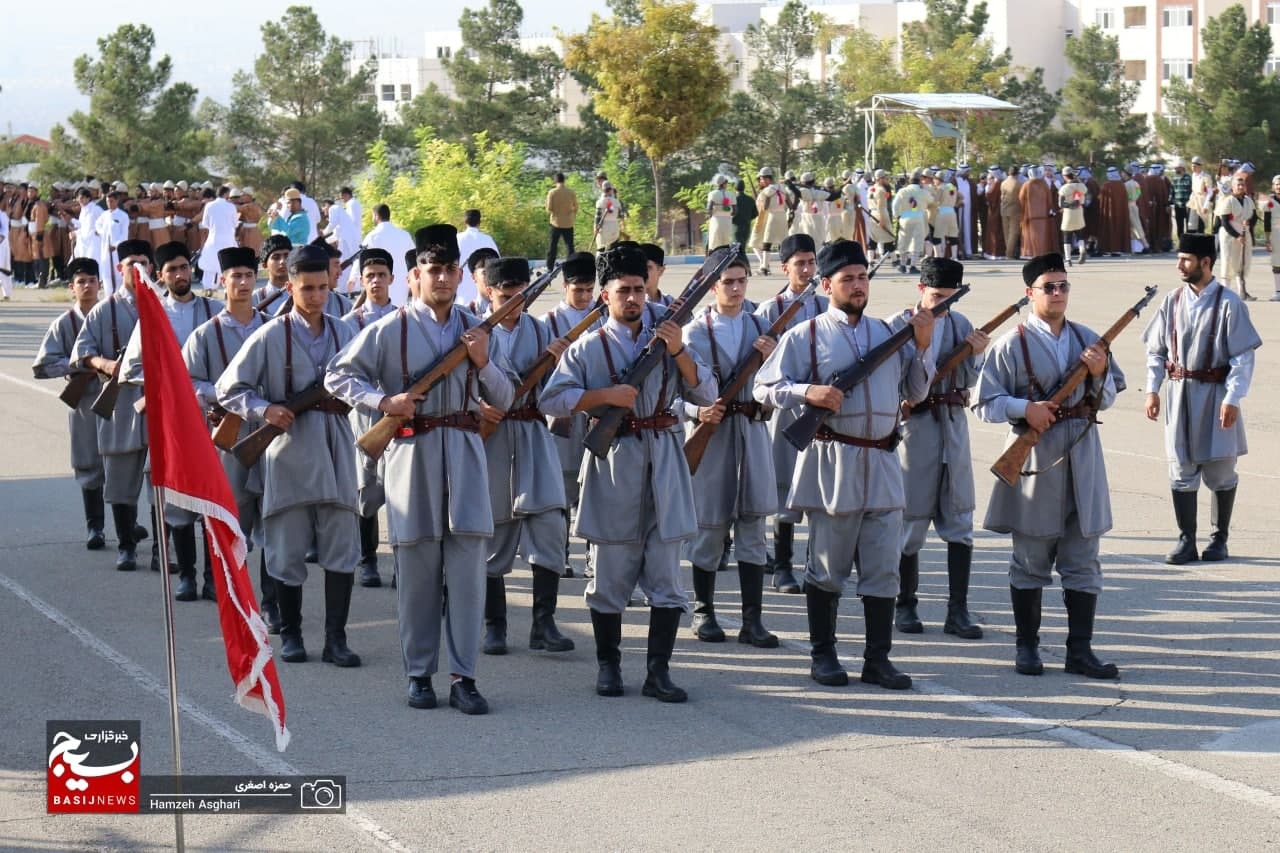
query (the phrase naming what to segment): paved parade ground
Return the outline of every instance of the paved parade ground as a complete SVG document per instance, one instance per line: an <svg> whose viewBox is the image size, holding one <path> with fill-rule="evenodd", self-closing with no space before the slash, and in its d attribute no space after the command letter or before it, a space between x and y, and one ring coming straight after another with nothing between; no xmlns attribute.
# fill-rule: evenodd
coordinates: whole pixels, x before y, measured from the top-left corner
<svg viewBox="0 0 1280 853"><path fill-rule="evenodd" d="M641 697L647 611L624 616L624 699L598 698L590 623L582 598L581 542L574 542L578 578L562 582L558 624L578 645L568 654L529 652L522 641L529 627L530 574L520 566L509 580L511 654L482 658L476 682L493 709L488 717L407 708L392 588L356 589L347 635L365 666L344 671L319 661L323 602L315 576L307 586L303 628L313 662L278 665L294 742L283 755L275 751L266 719L235 707L213 603L176 603L184 771L191 774L344 774L346 815L187 816L187 846L207 850L804 850L1253 851L1280 848L1280 419L1274 393L1280 374L1280 302L1249 304L1264 342L1244 412L1251 452L1240 460L1240 486L1227 563L1168 566L1161 561L1176 537L1160 428L1143 416L1144 351L1139 337L1151 310L1127 329L1114 348L1129 388L1101 418L1116 526L1102 541L1105 590L1099 602L1095 650L1122 669L1119 682L1094 681L1062 672L1066 619L1056 587L1044 597L1043 678L1017 676L1007 578L1008 539L979 532L969 606L987 634L975 642L944 635L946 551L935 538L922 553L921 608L926 634L895 638L894 663L916 680L906 693L862 685L827 689L810 681L804 597L766 593L764 623L784 640L777 650L698 643L683 626L672 663L673 679L691 694L687 705L669 705ZM34 382L29 366L46 325L66 304L25 289L0 307L0 621L5 639L0 689L0 850L158 850L173 847L172 816L45 814L46 719L139 719L144 774L171 772L160 575L115 572L115 550L85 551L79 490L69 474L66 409L56 397L60 381ZM1102 332L1154 282L1163 292L1179 284L1172 254L1152 259L1106 259L1073 268L1069 317ZM958 306L978 326L1024 293L1018 263L966 263L973 290ZM1005 430L971 421L980 521ZM914 301L914 281L889 272L872 282L870 313L884 316ZM841 661L856 673L862 648L861 607L852 594L841 599ZM737 578L720 574L720 621L737 628ZM1272 294L1270 274L1259 252L1249 289L1264 300ZM759 301L783 285L778 273L751 281L750 297ZM671 267L663 290L678 292L694 267ZM1208 542L1208 496L1200 493L1200 545ZM389 577L390 550L383 546L383 578Z"/></svg>

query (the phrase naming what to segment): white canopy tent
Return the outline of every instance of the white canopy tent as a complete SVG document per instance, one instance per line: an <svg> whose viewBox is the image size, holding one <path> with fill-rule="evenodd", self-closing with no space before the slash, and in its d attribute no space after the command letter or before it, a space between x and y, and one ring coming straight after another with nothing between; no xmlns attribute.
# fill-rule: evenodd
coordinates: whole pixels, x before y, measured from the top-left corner
<svg viewBox="0 0 1280 853"><path fill-rule="evenodd" d="M985 95L966 93L883 93L874 95L856 111L864 116L866 132L864 158L868 168L875 168L876 130L876 114L883 116L907 114L919 117L936 138L951 137L956 138L956 162L967 160L967 138L968 120L971 115L1021 109L1018 105Z"/></svg>

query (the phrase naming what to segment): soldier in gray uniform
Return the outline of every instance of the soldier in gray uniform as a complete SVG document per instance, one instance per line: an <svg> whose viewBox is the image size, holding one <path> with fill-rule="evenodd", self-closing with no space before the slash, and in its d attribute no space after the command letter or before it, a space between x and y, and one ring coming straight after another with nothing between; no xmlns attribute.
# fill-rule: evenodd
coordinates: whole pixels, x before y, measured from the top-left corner
<svg viewBox="0 0 1280 853"><path fill-rule="evenodd" d="M282 234L272 234L265 240L261 254L262 265L267 273L267 283L253 292L253 308L273 317L288 299L288 285L289 279L288 260L293 247L288 237Z"/></svg>
<svg viewBox="0 0 1280 853"><path fill-rule="evenodd" d="M329 243L322 237L318 237L308 245L324 253L328 261L327 271L330 291L324 307L324 313L335 318L343 318L351 309L351 304L347 296L340 293L336 290L337 284L341 274L341 254L337 247ZM287 312L282 304L275 312L277 316Z"/></svg>
<svg viewBox="0 0 1280 853"><path fill-rule="evenodd" d="M944 632L968 639L982 638L982 629L974 624L966 607L973 552L973 516L975 497L967 417L969 388L976 380L989 337L954 310L950 310L935 322L931 347L936 361L968 341L974 353L915 406L904 407L903 440L897 450L903 471L906 500L899 571L900 589L897 601L896 626L902 633L921 633L924 627L918 615L919 554L931 524L947 546L948 602ZM947 258L926 258L921 263L919 308L929 310L952 295L963 282L963 264ZM893 320L895 330L908 322L912 312L904 312Z"/></svg>
<svg viewBox="0 0 1280 853"><path fill-rule="evenodd" d="M147 445L144 416L134 407L143 394L140 387L122 383L111 418L96 418L97 437L104 470L104 499L112 508L118 543L117 570L132 571L136 569L136 543L146 531L137 526L137 506L142 487ZM108 299L99 303L90 311L78 333L71 356L71 363L76 367L94 369L107 377L117 370L119 360L137 322L135 264L140 263L152 268L152 249L147 241L127 240L118 244L119 272L123 285Z"/></svg>
<svg viewBox="0 0 1280 853"><path fill-rule="evenodd" d="M1022 268L1032 309L1025 322L991 344L977 383L974 410L984 422L1010 425L1010 440L1030 428L1042 433L1028 460L1029 471L1012 487L996 480L983 527L996 532L1012 534L1010 590L1017 633L1016 672L1039 676L1044 670L1038 651L1043 587L1051 583L1054 567L1060 573L1068 619L1066 671L1096 678L1118 678L1117 666L1098 660L1091 648L1096 603L1102 587L1098 540L1113 526L1104 458L1094 416L1109 407L1125 385L1124 376L1092 330L1066 319L1069 285L1062 255L1053 253L1035 257ZM1090 372L1063 407L1046 400L1065 372L1082 361Z"/></svg>
<svg viewBox="0 0 1280 853"><path fill-rule="evenodd" d="M777 495L767 423L770 411L753 400L749 381L730 404L703 406L687 403L683 407L690 431L703 422L720 425L708 444L692 483L699 531L687 544L686 555L692 565L695 597L692 628L700 641L723 642L726 635L716 620L713 601L717 568L725 549L725 540L732 530L741 591L743 624L737 641L763 648L776 648L779 640L762 625L762 593L766 546L765 519L777 509ZM777 342L766 334L770 325L744 308L748 277L747 262L740 257L729 264L714 287L714 309L697 316L684 329L684 342L704 364L710 364L718 384L723 387L735 374L735 368L755 350L768 357Z"/></svg>
<svg viewBox="0 0 1280 853"><path fill-rule="evenodd" d="M1155 421L1161 413L1160 386L1168 388L1168 403L1165 413L1165 435L1175 516L1180 533L1177 547L1165 558L1168 564L1183 564L1197 560L1220 561L1228 558L1227 541L1238 481L1236 459L1248 452L1241 406L1252 381L1256 348L1262 344L1243 299L1212 276L1216 249L1211 235L1186 234L1179 240L1178 269L1185 285L1167 294L1143 335L1148 349L1146 415ZM1212 539L1201 555L1196 552L1197 495L1202 478L1212 495Z"/></svg>
<svg viewBox="0 0 1280 853"><path fill-rule="evenodd" d="M316 541L318 562L324 568L325 641L321 659L341 667L359 667L361 660L347 645L346 626L358 553L357 488L348 405L332 398L296 415L282 404L295 394L323 380L328 363L354 337L348 325L322 312L328 298L328 256L316 248L305 245L291 252L289 292L294 304L290 312L268 322L246 340L214 387L221 406L243 418L267 421L286 432L269 445L259 461L263 485L262 512L268 574L275 580L281 619L282 660L301 663L308 658L301 633L303 586L308 574L304 557L309 543Z"/></svg>
<svg viewBox="0 0 1280 853"><path fill-rule="evenodd" d="M798 412L784 409L774 414L771 424L773 467L776 480L778 507L774 523L774 552L769 567L773 574L773 588L779 592L797 594L802 591L793 571L794 525L802 520L802 513L791 510L787 503L798 451L782 436L782 430L794 422ZM761 302L755 313L770 326L804 290L817 269L816 248L812 238L806 234L794 234L783 239L779 247L779 257L788 286L783 292ZM794 317L789 329L827 312L829 302L826 296L814 294Z"/></svg>
<svg viewBox="0 0 1280 853"><path fill-rule="evenodd" d="M595 257L589 252L575 252L567 257L560 268L564 286L564 300L541 318L556 338L563 337L595 307ZM571 417L552 423L552 431L561 469L567 503L565 519L566 543L564 577L573 577L573 571L569 563L569 547L570 513L578 510L579 478L583 457L583 441L587 430L588 414L578 413Z"/></svg>
<svg viewBox="0 0 1280 853"><path fill-rule="evenodd" d="M381 458L375 460L355 447L358 478L361 586L372 588L381 586L377 555L379 541L378 512L385 503L384 475L386 462ZM380 248L366 248L360 251L359 265L361 280L366 296L362 305L342 317L356 334L396 310L389 297L389 288L394 276L394 261L389 252ZM350 414L353 432L357 437L368 431L381 417L377 412L356 405Z"/></svg>
<svg viewBox="0 0 1280 853"><path fill-rule="evenodd" d="M580 505L574 532L590 541L596 571L586 590L600 667L595 691L602 696L622 696L621 653L622 613L637 582L650 602L647 668L642 694L668 702L684 702L688 695L669 678L669 663L687 597L679 581L680 544L697 533L696 513L679 420L671 409L677 397L696 405L710 405L716 398L713 372L684 344L678 324L667 320L654 329L644 326L646 258L641 250L627 246L602 252L597 259L598 277L608 303L609 319L602 327L570 345L545 387L540 407L545 414L555 418L615 405L631 410L605 458L585 457ZM656 336L666 351L660 367L647 376L639 388L619 382L620 375Z"/></svg>
<svg viewBox="0 0 1280 853"><path fill-rule="evenodd" d="M160 301L180 347L197 326L208 321L223 308L222 302L194 294L192 287L191 254L185 242L171 241L154 248L155 267L158 273L158 283L166 289ZM195 580L197 549L195 528L196 514L172 505L165 505L165 519L171 536L179 577L174 599L181 601L194 601L199 597ZM142 367L142 340L140 330L136 326L126 346L121 363L121 380L135 386L144 386L145 382ZM153 505L152 512L152 532L154 539L151 568L159 572L161 521ZM206 544L203 599L217 600ZM150 486L148 461L147 478Z"/></svg>
<svg viewBox="0 0 1280 853"><path fill-rule="evenodd" d="M856 566L858 572L857 593L862 599L867 631L861 680L891 689L907 689L912 681L889 661L902 532L902 512L905 502L902 471L896 453L898 413L903 399L916 404L926 396L935 370L931 341L935 319L930 311L916 311L909 321L914 338L848 394L826 382L893 334L888 322L864 316L870 289L866 256L860 243L842 240L824 247L817 262L830 305L826 313L789 330L756 376L755 399L779 409L797 409L808 403L832 411L813 442L798 455L788 507L809 515L810 541L805 588L812 652L811 677L823 685L842 686L849 682L835 652L838 605L845 583Z"/></svg>
<svg viewBox="0 0 1280 853"><path fill-rule="evenodd" d="M565 524L566 500L552 437L537 404L538 390L534 389L505 409L481 403L481 418L497 426L485 442L490 498L495 528L487 560L484 654L506 654L507 613L504 575L511 573L518 545L532 571L533 614L529 648L557 652L573 650L574 642L559 632L554 621L566 534ZM492 336L507 365L520 377L545 350L561 356L569 342L555 337L545 324L522 311L495 327ZM492 311L500 308L530 283L530 268L526 257L509 257L487 261L484 279Z"/></svg>
<svg viewBox="0 0 1280 853"><path fill-rule="evenodd" d="M87 532L86 546L90 551L104 548L105 508L103 494L104 479L103 462L98 450L97 417L90 408L101 389L101 381L95 374L75 408L68 413L68 425L71 437L70 458L76 481L81 487ZM79 331L88 315L97 304L100 284L98 263L94 259L81 257L69 261L65 274L76 303L51 323L43 339L32 368L35 379L69 378L76 371L72 362L72 354Z"/></svg>
<svg viewBox="0 0 1280 853"><path fill-rule="evenodd" d="M416 262L410 276L410 289L418 294L405 306L367 328L329 369L325 387L354 405L411 418L386 451L385 485L390 538L397 573L399 632L409 686L407 703L416 708L434 708L437 700L429 678L438 670L442 616L451 679L450 704L467 714L485 714L489 706L474 684L484 611L485 561L494 529L484 448L479 435L479 400L506 411L511 405L514 385L495 342L479 324L478 318L453 303L462 275L455 227L434 224L415 232ZM414 378L461 341L469 357L424 396L407 392Z"/></svg>
<svg viewBox="0 0 1280 853"><path fill-rule="evenodd" d="M214 386L247 338L266 322L266 315L253 309L253 288L258 264L255 252L242 246L219 249L220 278L226 297L226 307L209 321L197 327L183 344L182 351L198 401L212 428L216 428L226 412L218 403ZM260 549L260 597L263 619L270 633L279 634L280 618L274 583L267 572L265 551L260 520L262 492L261 467L246 468L229 452L218 448L219 457L237 504L238 515L243 535ZM262 425L260 421L245 419L241 424L236 440L241 440Z"/></svg>

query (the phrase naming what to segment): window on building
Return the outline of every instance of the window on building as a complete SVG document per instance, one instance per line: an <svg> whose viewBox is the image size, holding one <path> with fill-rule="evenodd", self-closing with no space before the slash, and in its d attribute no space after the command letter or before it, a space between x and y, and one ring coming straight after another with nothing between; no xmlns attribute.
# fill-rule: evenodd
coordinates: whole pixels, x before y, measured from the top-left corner
<svg viewBox="0 0 1280 853"><path fill-rule="evenodd" d="M447 46L437 46L437 58L442 58L444 59L451 58L451 48Z"/></svg>
<svg viewBox="0 0 1280 853"><path fill-rule="evenodd" d="M1188 6L1181 6L1177 7L1168 7L1162 10L1162 26L1165 28L1171 28L1188 27L1192 26L1192 8Z"/></svg>
<svg viewBox="0 0 1280 853"><path fill-rule="evenodd" d="M1191 60L1185 59L1170 59L1162 61L1162 80L1166 82L1172 79L1177 79L1188 80L1192 79L1193 73Z"/></svg>
<svg viewBox="0 0 1280 853"><path fill-rule="evenodd" d="M383 84L381 87L381 100L391 102L395 100L395 88L394 84Z"/></svg>
<svg viewBox="0 0 1280 853"><path fill-rule="evenodd" d="M400 84L400 99L404 101L412 100L411 84Z"/></svg>
<svg viewBox="0 0 1280 853"><path fill-rule="evenodd" d="M1280 3L1268 3L1266 6L1266 21L1268 25L1275 25L1280 24Z"/></svg>
<svg viewBox="0 0 1280 853"><path fill-rule="evenodd" d="M1146 80L1146 62L1143 60L1128 60L1124 62L1124 76L1126 81L1133 82L1142 82Z"/></svg>
<svg viewBox="0 0 1280 853"><path fill-rule="evenodd" d="M1270 57L1264 65L1264 73L1269 74L1275 74L1280 73L1280 57Z"/></svg>
<svg viewBox="0 0 1280 853"><path fill-rule="evenodd" d="M742 76L742 64L741 60L735 59L732 63L732 76L736 78Z"/></svg>
<svg viewBox="0 0 1280 853"><path fill-rule="evenodd" d="M1146 19L1146 6L1126 6L1124 9L1124 25L1126 29L1141 28L1145 28L1147 24Z"/></svg>
<svg viewBox="0 0 1280 853"><path fill-rule="evenodd" d="M1114 10L1110 8L1100 8L1095 11L1095 24L1102 30L1110 30L1115 29L1115 17Z"/></svg>

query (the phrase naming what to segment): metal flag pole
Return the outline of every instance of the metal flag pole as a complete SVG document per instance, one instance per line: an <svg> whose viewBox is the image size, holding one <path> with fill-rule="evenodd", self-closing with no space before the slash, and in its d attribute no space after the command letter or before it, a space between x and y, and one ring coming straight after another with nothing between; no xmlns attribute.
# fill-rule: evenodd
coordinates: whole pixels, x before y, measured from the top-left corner
<svg viewBox="0 0 1280 853"><path fill-rule="evenodd" d="M167 669L170 706L170 723L176 793L182 794L182 768L181 761L174 611L168 560L167 529L165 519L164 486L153 486L153 510L157 515L156 533L157 537L156 545L159 549L164 604ZM183 816L182 811L174 811L176 850L180 853L185 851Z"/></svg>

